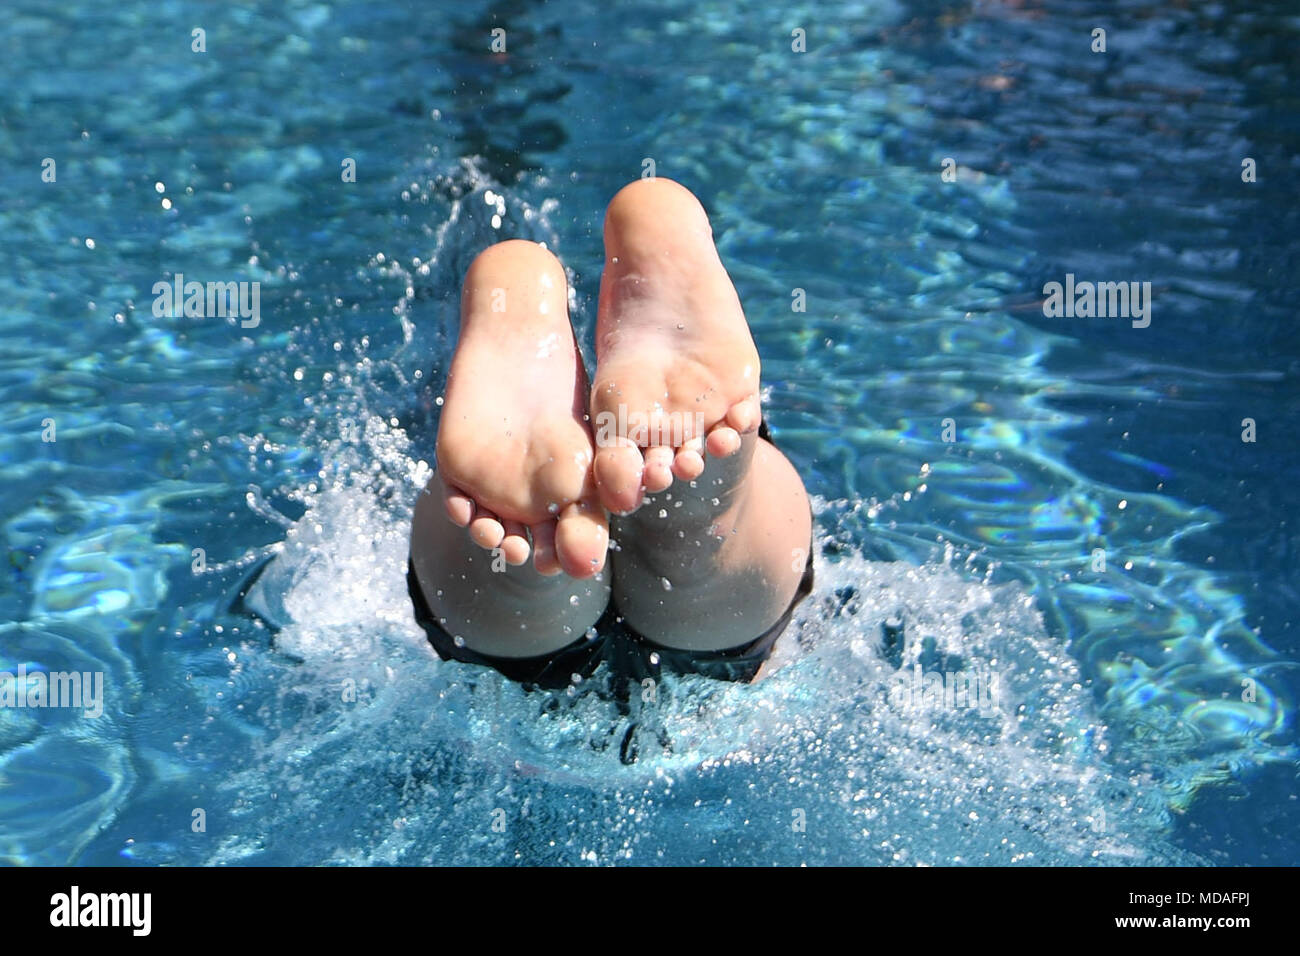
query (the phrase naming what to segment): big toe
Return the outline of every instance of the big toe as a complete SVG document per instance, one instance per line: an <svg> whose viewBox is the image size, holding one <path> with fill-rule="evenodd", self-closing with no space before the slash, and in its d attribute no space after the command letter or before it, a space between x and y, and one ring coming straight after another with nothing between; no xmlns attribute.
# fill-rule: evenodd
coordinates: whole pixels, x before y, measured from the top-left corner
<svg viewBox="0 0 1300 956"><path fill-rule="evenodd" d="M623 514L633 511L641 504L643 493L643 479L645 462L639 449L627 439L620 439L619 443L598 449L594 460L593 471L600 503L611 512Z"/></svg>
<svg viewBox="0 0 1300 956"><path fill-rule="evenodd" d="M600 504L593 499L570 503L562 510L556 523L555 538L555 554L563 571L570 576L579 579L590 578L604 569L608 545L608 518Z"/></svg>

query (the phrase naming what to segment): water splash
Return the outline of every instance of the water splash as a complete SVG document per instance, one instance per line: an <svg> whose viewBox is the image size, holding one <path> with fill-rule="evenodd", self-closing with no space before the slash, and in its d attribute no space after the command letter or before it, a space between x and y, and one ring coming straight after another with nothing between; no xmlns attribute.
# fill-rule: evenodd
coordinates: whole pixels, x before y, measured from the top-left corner
<svg viewBox="0 0 1300 956"><path fill-rule="evenodd" d="M230 836L210 862L256 861L273 834L342 804L382 829L372 849L341 851L335 860L590 862L640 860L752 862L753 840L773 862L1061 862L1170 860L1178 856L1158 840L1168 814L1158 787L1149 778L1119 775L1108 762L1109 737L1065 647L1047 634L1031 597L1017 584L994 585L942 564L880 563L849 553L819 565L817 591L798 611L765 680L752 687L690 678L665 680L651 704L635 698L625 714L606 695L603 671L569 694L530 694L491 671L436 659L413 623L401 585L410 505L421 469L404 434L370 418L353 446L331 445L339 476L312 496L267 581L286 588L275 646L298 660L292 692L273 694L265 737L228 786L242 806L239 834ZM953 669L996 669L1003 681L1002 709L983 715L899 705L889 692L903 673L940 662ZM705 843L672 836L680 818L701 827L707 804L719 814ZM618 762L619 745L632 732L640 758L630 767ZM561 823L555 814L576 800L593 808ZM725 792L739 784L747 792L745 819ZM522 836L553 825L558 828L541 848ZM899 648L885 648L885 625L906 635ZM490 826L498 809L511 821L502 833ZM791 830L794 810L813 828ZM834 509L822 503L820 521L835 521ZM319 858L317 846L292 859ZM349 679L358 698L344 700ZM752 808L772 808L760 821Z"/></svg>

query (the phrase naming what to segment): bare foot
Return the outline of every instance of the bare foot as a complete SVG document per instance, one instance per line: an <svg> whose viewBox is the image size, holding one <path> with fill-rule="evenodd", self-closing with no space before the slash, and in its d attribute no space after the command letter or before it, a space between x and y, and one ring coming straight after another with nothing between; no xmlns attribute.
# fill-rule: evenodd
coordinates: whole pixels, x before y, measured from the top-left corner
<svg viewBox="0 0 1300 956"><path fill-rule="evenodd" d="M467 272L462 293L460 336L450 370L437 441L437 459L448 517L484 549L499 549L508 564L525 564L531 552L536 570L549 576L562 571L575 578L589 578L603 570L608 542L607 517L600 506L592 478L593 438L584 416L587 380L567 316L567 277L556 257L536 243L516 239L496 245L479 255Z"/></svg>
<svg viewBox="0 0 1300 956"><path fill-rule="evenodd" d="M628 514L641 505L645 494L664 491L677 479L691 482L704 471L703 451L719 459L733 455L742 447L741 436L758 430L760 360L733 286L717 255L707 215L689 190L669 179L638 180L622 189L610 203L605 220L605 267L602 277L596 338L597 372L590 404L597 445L594 474L601 502L615 514Z"/></svg>
<svg viewBox="0 0 1300 956"><path fill-rule="evenodd" d="M594 472L602 502L615 514L614 599L625 620L641 635L663 646L704 651L735 648L753 640L781 618L798 590L808 554L812 523L807 496L794 466L770 444L756 438L760 422L758 354L734 288L717 254L704 210L690 192L672 180L642 180L623 189L611 203L605 223L606 260L597 327L598 368L592 395L592 418L597 447Z"/></svg>

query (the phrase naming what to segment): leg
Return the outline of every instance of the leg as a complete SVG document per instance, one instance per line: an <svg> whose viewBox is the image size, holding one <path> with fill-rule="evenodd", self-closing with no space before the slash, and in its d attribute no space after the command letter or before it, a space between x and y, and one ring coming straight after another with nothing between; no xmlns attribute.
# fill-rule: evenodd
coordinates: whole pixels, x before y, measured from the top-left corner
<svg viewBox="0 0 1300 956"><path fill-rule="evenodd" d="M602 278L597 333L598 369L591 402L598 446L593 470L602 502L614 513L614 599L630 626L659 645L700 651L733 648L748 643L781 618L800 587L810 544L811 514L803 484L787 458L759 438L759 359L735 290L720 261L704 209L684 187L666 179L650 179L628 185L612 200L605 222L606 264Z"/></svg>
<svg viewBox="0 0 1300 956"><path fill-rule="evenodd" d="M567 277L555 257L534 243L515 240L488 248L469 268L462 293L461 332L449 374L437 442L437 473L416 503L410 552L416 578L431 613L447 632L474 652L501 658L526 658L548 654L574 641L599 617L608 599L608 584L595 576L603 569L608 538L604 512L597 501L590 470L594 444L584 415L587 381L567 317Z"/></svg>

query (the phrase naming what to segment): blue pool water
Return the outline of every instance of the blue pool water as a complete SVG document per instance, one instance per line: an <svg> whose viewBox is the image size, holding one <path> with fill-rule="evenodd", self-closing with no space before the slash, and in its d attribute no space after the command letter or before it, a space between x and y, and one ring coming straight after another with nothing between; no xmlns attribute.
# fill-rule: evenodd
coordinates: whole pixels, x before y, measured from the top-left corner
<svg viewBox="0 0 1300 956"><path fill-rule="evenodd" d="M0 593L0 670L103 672L104 714L0 707L0 858L20 864L461 863L1297 863L1297 422L1300 133L1294 77L1300 19L1287 3L1118 4L953 2L367 3L9 2L0 14L0 468L8 567ZM627 716L593 692L532 696L494 674L436 660L412 619L404 581L409 514L428 471L464 267L489 242L518 235L547 243L569 266L579 335L591 342L604 203L649 160L702 197L763 355L769 422L817 500L818 583L779 650L776 674L753 688L684 680ZM1152 283L1150 327L1119 318L1045 318L1042 288L1065 278ZM153 285L178 273L202 281L259 281L260 324L153 312ZM916 667L997 674L1002 698L988 713L914 706L888 690ZM641 759L624 766L611 746L636 721ZM488 52L495 27L506 30L506 54ZM241 583L272 560L241 605ZM1089 49L1097 26L1107 29L1107 52Z"/></svg>

